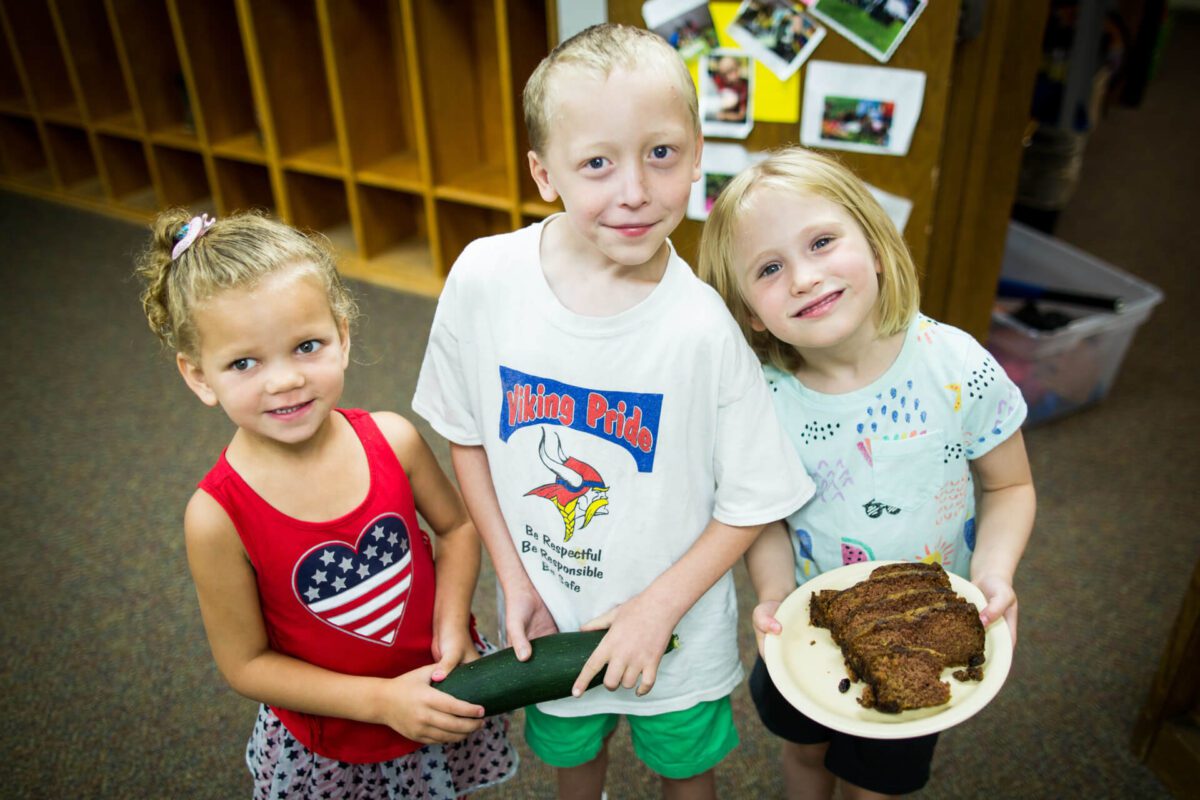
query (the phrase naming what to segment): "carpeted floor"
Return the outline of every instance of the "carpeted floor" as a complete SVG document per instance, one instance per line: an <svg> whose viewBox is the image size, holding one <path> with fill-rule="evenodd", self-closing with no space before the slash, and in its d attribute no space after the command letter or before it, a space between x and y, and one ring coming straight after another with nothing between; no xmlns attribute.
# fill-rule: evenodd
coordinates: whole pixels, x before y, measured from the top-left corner
<svg viewBox="0 0 1200 800"><path fill-rule="evenodd" d="M128 273L143 232L135 226L0 191L0 252L4 253L0 308L7 336L0 350L0 374L8 375L0 432L0 562L6 566L0 594L0 794L14 798L247 798L242 752L256 706L221 683L206 646L183 556L180 518L191 489L227 440L230 426L219 411L206 410L190 395L144 325ZM991 706L942 737L926 798L1166 798L1162 784L1130 755L1128 740L1200 547L1200 535L1185 501L1195 492L1197 472L1191 453L1200 421L1195 342L1200 335L1195 267L1200 258L1192 211L1200 170L1194 139L1200 116L1192 95L1200 51L1200 21L1181 17L1158 77L1141 109L1114 108L1089 144L1082 185L1056 231L1062 238L1161 287L1167 299L1139 331L1110 396L1095 407L1026 433L1040 499L1037 529L1020 573L1021 639L1007 685ZM366 317L357 336L346 404L406 412L434 305L428 300L357 284ZM743 743L717 773L721 795L730 798L782 796L773 740L761 729L742 687L735 696ZM630 757L628 735L617 735L607 794L615 800L658 796L656 780ZM553 797L553 774L525 752L519 777L487 798ZM475 606L486 630L495 630L494 583L489 572L481 581ZM737 571L745 612L753 605L741 569ZM443 461L447 449L425 428Z"/></svg>

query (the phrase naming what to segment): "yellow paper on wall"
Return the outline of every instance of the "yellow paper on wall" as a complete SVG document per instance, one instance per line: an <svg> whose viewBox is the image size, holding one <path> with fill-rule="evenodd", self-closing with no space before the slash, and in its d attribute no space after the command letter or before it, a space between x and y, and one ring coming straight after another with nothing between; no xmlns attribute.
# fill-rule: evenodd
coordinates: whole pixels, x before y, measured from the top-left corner
<svg viewBox="0 0 1200 800"><path fill-rule="evenodd" d="M800 93L800 71L795 72L787 81L782 81L770 70L755 59L753 117L756 121L791 124L799 123ZM721 48L742 49L724 31L736 15L740 2L709 2L709 9ZM695 84L699 87L698 60L688 64Z"/></svg>

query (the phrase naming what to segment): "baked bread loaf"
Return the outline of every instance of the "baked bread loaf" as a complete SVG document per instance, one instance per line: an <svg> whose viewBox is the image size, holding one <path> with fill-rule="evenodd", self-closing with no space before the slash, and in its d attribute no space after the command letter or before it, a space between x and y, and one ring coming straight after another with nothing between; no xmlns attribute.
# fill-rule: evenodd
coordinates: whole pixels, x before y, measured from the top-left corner
<svg viewBox="0 0 1200 800"><path fill-rule="evenodd" d="M985 633L976 606L955 593L941 565L915 562L882 565L873 570L867 579L845 589L815 592L810 599L810 618L813 625L829 629L834 641L840 647L851 677L866 684L859 702L862 706L889 713L944 704L950 700L950 685L940 679L945 667L961 666L967 668L953 673L958 681L982 679Z"/></svg>

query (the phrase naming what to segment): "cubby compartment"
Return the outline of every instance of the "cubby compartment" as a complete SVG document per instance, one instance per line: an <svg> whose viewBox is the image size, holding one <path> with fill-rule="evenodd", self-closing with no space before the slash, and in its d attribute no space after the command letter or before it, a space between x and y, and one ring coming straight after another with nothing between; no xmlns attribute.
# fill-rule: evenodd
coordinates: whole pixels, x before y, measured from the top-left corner
<svg viewBox="0 0 1200 800"><path fill-rule="evenodd" d="M333 60L336 66L335 96L340 98L351 165L355 179L380 187L420 190L424 185L414 122L414 105L406 60L405 33L401 5L393 0L360 0L351 4L334 0L321 5L327 15Z"/></svg>
<svg viewBox="0 0 1200 800"><path fill-rule="evenodd" d="M333 177L342 176L343 168L330 103L320 30L313 0L253 0L249 5L259 63L279 156L284 166Z"/></svg>
<svg viewBox="0 0 1200 800"><path fill-rule="evenodd" d="M20 113L28 113L30 109L9 43L8 37L4 35L3 27L0 27L0 110L7 112Z"/></svg>
<svg viewBox="0 0 1200 800"><path fill-rule="evenodd" d="M419 195L368 186L361 186L356 189L361 223L361 243L360 254L366 258L372 258L392 249L410 250L417 248L428 250L428 239L423 198Z"/></svg>
<svg viewBox="0 0 1200 800"><path fill-rule="evenodd" d="M435 194L440 198L503 208L511 206L511 126L516 122L506 102L499 52L500 44L493 0L446 0L442 2L415 2L413 8L417 29L422 90L430 141L432 176Z"/></svg>
<svg viewBox="0 0 1200 800"><path fill-rule="evenodd" d="M182 206L194 211L214 211L213 202L203 159L198 153L166 146L154 146L153 155L156 165L162 205L166 207L175 206Z"/></svg>
<svg viewBox="0 0 1200 800"><path fill-rule="evenodd" d="M259 128L234 0L209 0L204 3L171 0L169 8L174 16L183 41L182 62L190 71L191 81L196 97L201 127L214 153L260 163L265 163L266 154L262 134Z"/></svg>
<svg viewBox="0 0 1200 800"><path fill-rule="evenodd" d="M351 263L343 262L343 269L351 276L436 297L441 288L442 278L435 268L432 255L425 201L422 195L359 184L356 190L359 224L360 258Z"/></svg>
<svg viewBox="0 0 1200 800"><path fill-rule="evenodd" d="M511 98L514 117L515 155L518 190L523 213L544 216L560 208L560 204L547 204L542 201L528 169L527 154L530 148L528 134L524 122L522 97L525 85L533 71L551 47L544 0L508 0L508 50L510 54Z"/></svg>
<svg viewBox="0 0 1200 800"><path fill-rule="evenodd" d="M340 251L353 253L357 252L351 225L344 181L298 172L289 171L284 173L284 184L287 195L288 221L299 229L316 231L326 235Z"/></svg>
<svg viewBox="0 0 1200 800"><path fill-rule="evenodd" d="M441 260L444 265L445 272L449 272L450 267L465 247L472 241L481 237L513 231L513 220L510 213L488 208L443 201L438 203L436 211Z"/></svg>
<svg viewBox="0 0 1200 800"><path fill-rule="evenodd" d="M37 111L47 118L62 122L80 124L82 119L49 9L45 2L7 2L4 7L12 34L12 43L30 86Z"/></svg>
<svg viewBox="0 0 1200 800"><path fill-rule="evenodd" d="M214 158L214 166L218 212L224 216L238 210L262 209L274 214L276 205L274 199L269 172L265 166L254 164L232 159Z"/></svg>
<svg viewBox="0 0 1200 800"><path fill-rule="evenodd" d="M83 129L54 124L46 124L44 129L49 152L60 188L79 196L95 199L103 198L103 189L100 182L96 162L87 133Z"/></svg>
<svg viewBox="0 0 1200 800"><path fill-rule="evenodd" d="M198 142L193 115L193 107L178 55L167 9L164 0L108 0L117 45L129 70L129 79L146 128L155 142L185 147L194 145Z"/></svg>
<svg viewBox="0 0 1200 800"><path fill-rule="evenodd" d="M119 207L131 210L149 212L157 208L157 200L145 152L145 147L140 141L117 136L98 134L96 138L97 151L102 172L106 180L112 202Z"/></svg>
<svg viewBox="0 0 1200 800"><path fill-rule="evenodd" d="M52 185L48 164L35 123L30 119L0 113L0 164L4 177L37 188L49 189Z"/></svg>
<svg viewBox="0 0 1200 800"><path fill-rule="evenodd" d="M56 0L54 7L67 48L67 60L74 74L81 96L82 107L89 122L98 128L129 133L136 132L137 128L103 0Z"/></svg>

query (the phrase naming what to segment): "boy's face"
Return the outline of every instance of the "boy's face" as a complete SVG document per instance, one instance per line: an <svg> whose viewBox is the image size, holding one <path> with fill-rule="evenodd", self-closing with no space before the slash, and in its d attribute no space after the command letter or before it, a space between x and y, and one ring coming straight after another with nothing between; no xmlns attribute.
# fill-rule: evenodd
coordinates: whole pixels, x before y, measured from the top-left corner
<svg viewBox="0 0 1200 800"><path fill-rule="evenodd" d="M629 267L644 266L663 250L665 241L684 216L692 183L699 178L701 139L695 132L686 103L673 82L660 75L615 70L606 78L572 68L555 77L553 89L553 127L542 155L529 152L530 169L544 201L562 200L570 226L568 234L584 258L594 254L598 265L618 264Z"/></svg>

